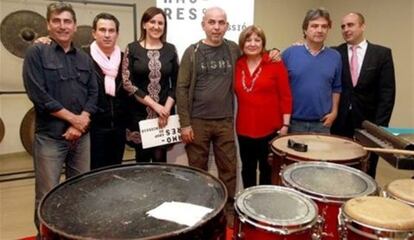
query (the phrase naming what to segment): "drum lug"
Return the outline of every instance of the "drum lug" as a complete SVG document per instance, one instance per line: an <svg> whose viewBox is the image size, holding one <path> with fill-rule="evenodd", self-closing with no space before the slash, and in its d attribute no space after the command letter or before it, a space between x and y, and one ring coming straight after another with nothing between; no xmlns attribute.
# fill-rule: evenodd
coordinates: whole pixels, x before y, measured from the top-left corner
<svg viewBox="0 0 414 240"><path fill-rule="evenodd" d="M346 224L347 220L343 217L342 210L342 208L339 209L338 220L338 230L339 240L347 240L347 229Z"/></svg>
<svg viewBox="0 0 414 240"><path fill-rule="evenodd" d="M317 218L316 224L315 224L312 236L312 240L318 240L322 239L322 237L324 233L323 231L324 231L325 220L324 217L319 215Z"/></svg>

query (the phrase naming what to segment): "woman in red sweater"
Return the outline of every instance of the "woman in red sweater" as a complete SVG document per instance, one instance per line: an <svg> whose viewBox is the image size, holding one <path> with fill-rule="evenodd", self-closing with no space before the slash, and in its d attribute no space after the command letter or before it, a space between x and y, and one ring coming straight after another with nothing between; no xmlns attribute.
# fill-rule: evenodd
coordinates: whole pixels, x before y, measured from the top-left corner
<svg viewBox="0 0 414 240"><path fill-rule="evenodd" d="M288 73L282 61L272 62L265 50L266 38L262 29L256 26L249 26L241 32L239 39L239 45L243 54L237 62L234 88L237 98L237 106L236 129L238 137L242 167L242 179L245 188L256 185L256 175L257 163L259 163L260 177L259 184L271 184L271 167L267 161L269 141L277 135L277 131L281 135L287 135L292 107L291 93L288 81Z"/></svg>

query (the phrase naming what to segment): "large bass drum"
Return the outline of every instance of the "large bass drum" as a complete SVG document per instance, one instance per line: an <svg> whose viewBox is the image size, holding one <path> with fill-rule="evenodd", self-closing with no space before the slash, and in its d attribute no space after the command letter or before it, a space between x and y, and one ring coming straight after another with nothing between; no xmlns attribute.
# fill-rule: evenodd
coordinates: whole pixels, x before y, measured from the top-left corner
<svg viewBox="0 0 414 240"><path fill-rule="evenodd" d="M37 211L41 224L41 231L42 239L174 239L197 240L225 239L226 221L224 215L224 208L227 198L227 192L223 183L213 176L203 171L185 166L165 164L138 164L134 165L122 165L101 169L83 174L70 179L57 186L44 196ZM164 203L170 202L188 203L212 209L213 210L192 226L182 225L172 221L161 220L148 215L148 211L152 210ZM192 212L184 211L176 215L190 217Z"/></svg>

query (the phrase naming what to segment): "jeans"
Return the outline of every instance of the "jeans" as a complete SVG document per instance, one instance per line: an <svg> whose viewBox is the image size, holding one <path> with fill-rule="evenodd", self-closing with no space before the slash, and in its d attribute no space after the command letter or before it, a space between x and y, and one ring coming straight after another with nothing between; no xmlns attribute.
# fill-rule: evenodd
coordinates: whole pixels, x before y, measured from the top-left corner
<svg viewBox="0 0 414 240"><path fill-rule="evenodd" d="M63 165L65 165L65 175L66 179L88 171L90 168L90 142L89 133L84 135L76 141L70 142L63 139L55 139L36 132L33 147L33 155L35 175L35 224L38 230L39 228L39 220L36 211L43 196L59 183Z"/></svg>
<svg viewBox="0 0 414 240"><path fill-rule="evenodd" d="M290 124L289 133L318 133L329 134L330 132L330 128L323 125L323 122L317 121L307 121L297 120L291 119Z"/></svg>

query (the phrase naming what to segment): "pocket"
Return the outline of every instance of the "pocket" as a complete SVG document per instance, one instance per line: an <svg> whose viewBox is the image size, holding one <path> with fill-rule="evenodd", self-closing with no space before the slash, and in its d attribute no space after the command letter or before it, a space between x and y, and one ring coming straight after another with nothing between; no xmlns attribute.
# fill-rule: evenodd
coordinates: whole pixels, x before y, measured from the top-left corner
<svg viewBox="0 0 414 240"><path fill-rule="evenodd" d="M84 85L87 85L90 78L91 70L89 66L79 65L77 67L77 80Z"/></svg>
<svg viewBox="0 0 414 240"><path fill-rule="evenodd" d="M63 65L57 62L43 62L42 64L43 70L44 68L45 75L48 80L48 82L56 82L60 80L64 80L68 78L67 76L64 76L63 71Z"/></svg>

